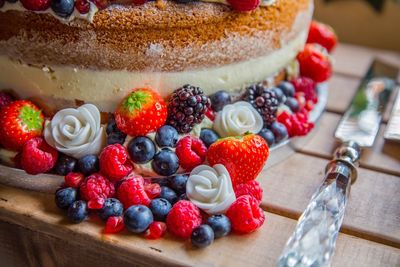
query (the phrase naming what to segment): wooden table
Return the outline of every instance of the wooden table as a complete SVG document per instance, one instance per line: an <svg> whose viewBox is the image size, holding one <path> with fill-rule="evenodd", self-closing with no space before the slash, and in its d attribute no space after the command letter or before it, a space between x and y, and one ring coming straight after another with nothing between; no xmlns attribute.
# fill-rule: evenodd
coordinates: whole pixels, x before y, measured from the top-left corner
<svg viewBox="0 0 400 267"><path fill-rule="evenodd" d="M278 257L286 241L291 234L296 224L296 220L306 206L312 194L322 181L324 168L336 146L333 136L334 129L352 97L361 77L367 69L373 57L377 56L400 66L400 54L341 44L333 55L336 61L335 73L330 82L330 96L327 109L312 134L298 142L296 153L280 163L263 172L258 178L264 189L264 197L262 207L266 213L266 222L260 230L253 234L245 236L232 235L218 240L211 246L202 250L193 249L188 242L174 240L171 236L155 241L148 241L143 238L126 232L116 235L102 235L103 223L93 220L76 225L69 225L64 214L54 206L53 195L31 192L0 185L0 226L1 262L3 266L32 264L40 266L102 265L167 266L173 265L218 266L275 266ZM352 187L350 198L332 266L400 266L400 144L385 143L382 136L389 114L385 114L385 120L382 124L381 131L373 148L365 150L362 157L358 180Z"/></svg>

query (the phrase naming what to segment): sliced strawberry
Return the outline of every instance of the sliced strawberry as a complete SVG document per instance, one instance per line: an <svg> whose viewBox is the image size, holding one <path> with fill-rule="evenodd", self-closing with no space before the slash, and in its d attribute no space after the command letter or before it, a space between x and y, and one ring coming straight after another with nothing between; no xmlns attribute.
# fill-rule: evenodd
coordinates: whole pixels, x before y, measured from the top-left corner
<svg viewBox="0 0 400 267"><path fill-rule="evenodd" d="M324 53L319 45L313 44L306 44L305 49L299 53L297 57L300 67L300 72L301 76L309 77L316 82L323 82L330 78L332 74L332 64L330 59L328 55Z"/></svg>

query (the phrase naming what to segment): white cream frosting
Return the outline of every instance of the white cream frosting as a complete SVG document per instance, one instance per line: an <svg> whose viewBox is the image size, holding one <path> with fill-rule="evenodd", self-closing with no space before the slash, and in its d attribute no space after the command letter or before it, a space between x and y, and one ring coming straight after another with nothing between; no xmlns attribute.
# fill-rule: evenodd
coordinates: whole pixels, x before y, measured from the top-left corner
<svg viewBox="0 0 400 267"><path fill-rule="evenodd" d="M47 143L63 153L78 159L89 154L99 154L106 143L106 138L105 129L101 125L100 113L96 106L90 104L86 104L76 109L70 108L60 110L45 127L44 136Z"/></svg>
<svg viewBox="0 0 400 267"><path fill-rule="evenodd" d="M256 133L260 132L263 127L263 120L260 114L254 109L250 103L242 101L240 101L233 104L226 105L221 111L217 113L214 123L213 129L222 137L235 136L243 135L247 132Z"/></svg>
<svg viewBox="0 0 400 267"><path fill-rule="evenodd" d="M186 194L192 203L204 211L209 214L218 214L225 213L227 210L236 199L229 173L223 164L217 164L212 167L205 165L201 165L193 169L188 179L186 187Z"/></svg>

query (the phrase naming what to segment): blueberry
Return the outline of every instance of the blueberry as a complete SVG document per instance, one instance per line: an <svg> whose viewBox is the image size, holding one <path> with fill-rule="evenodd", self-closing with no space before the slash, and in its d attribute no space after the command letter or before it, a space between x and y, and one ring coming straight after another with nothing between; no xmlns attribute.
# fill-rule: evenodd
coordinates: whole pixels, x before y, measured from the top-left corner
<svg viewBox="0 0 400 267"><path fill-rule="evenodd" d="M82 200L77 200L79 201L76 201L69 207L67 215L70 220L74 223L79 223L81 222L87 217L88 213L87 203L86 202Z"/></svg>
<svg viewBox="0 0 400 267"><path fill-rule="evenodd" d="M286 81L282 81L278 86L278 88L280 88L285 96L289 97L293 97L295 93L295 89L292 83Z"/></svg>
<svg viewBox="0 0 400 267"><path fill-rule="evenodd" d="M220 91L219 91L210 96L211 103L212 109L216 112L217 112L223 109L224 106L231 103L231 97L229 93L223 90L222 90Z"/></svg>
<svg viewBox="0 0 400 267"><path fill-rule="evenodd" d="M83 174L87 176L94 173L99 171L99 160L97 156L95 155L86 155L78 160L78 168Z"/></svg>
<svg viewBox="0 0 400 267"><path fill-rule="evenodd" d="M57 206L61 209L68 209L70 205L76 201L77 197L77 190L71 187L67 187L69 188L65 188L58 190L55 194L55 201Z"/></svg>
<svg viewBox="0 0 400 267"><path fill-rule="evenodd" d="M219 238L225 236L229 234L231 230L231 223L228 217L224 215L220 214L222 215L214 215L208 218L207 223L213 230L214 232L215 238Z"/></svg>
<svg viewBox="0 0 400 267"><path fill-rule="evenodd" d="M107 145L118 144L119 144L123 145L125 141L126 137L126 135L124 133L120 132L111 132L107 137Z"/></svg>
<svg viewBox="0 0 400 267"><path fill-rule="evenodd" d="M138 136L131 140L128 145L128 152L132 160L136 163L140 163L140 164L148 162L154 157L156 150L155 146L153 142L150 138L143 136Z"/></svg>
<svg viewBox="0 0 400 267"><path fill-rule="evenodd" d="M151 183L156 183L160 185L161 186L169 186L170 183L168 179L164 178L153 178L152 180L151 178Z"/></svg>
<svg viewBox="0 0 400 267"><path fill-rule="evenodd" d="M99 216L102 220L106 221L109 217L117 216L121 216L123 213L123 206L121 202L117 199L113 198L107 198L105 202L103 207L99 212Z"/></svg>
<svg viewBox="0 0 400 267"><path fill-rule="evenodd" d="M178 199L178 197L176 193L170 188L166 186L162 186L161 189L161 191L159 197L162 198L163 198L170 202L172 205L176 203Z"/></svg>
<svg viewBox="0 0 400 267"><path fill-rule="evenodd" d="M169 176L173 174L178 170L179 166L179 160L176 154L172 151L167 149L163 149L158 153L154 156L154 160L152 162L152 167L155 172L160 175L165 176Z"/></svg>
<svg viewBox="0 0 400 267"><path fill-rule="evenodd" d="M180 174L170 178L170 187L178 194L182 194L186 192L186 185L188 178L188 176L186 175Z"/></svg>
<svg viewBox="0 0 400 267"><path fill-rule="evenodd" d="M147 207L143 205L133 205L126 210L124 214L124 223L127 229L128 230L135 233L141 233L145 231L153 221L153 215L150 209Z"/></svg>
<svg viewBox="0 0 400 267"><path fill-rule="evenodd" d="M283 89L277 88L279 87L275 87L270 89L275 93L276 98L277 98L279 103L283 103L285 99L285 96L282 90Z"/></svg>
<svg viewBox="0 0 400 267"><path fill-rule="evenodd" d="M166 217L170 211L172 207L171 203L167 200L163 198L157 198L152 200L149 206L150 209L153 214L155 220L158 221L165 221Z"/></svg>
<svg viewBox="0 0 400 267"><path fill-rule="evenodd" d="M301 109L300 108L298 101L294 98L292 97L288 97L286 101L285 100L285 105L287 105L291 110L291 111L296 113L297 112Z"/></svg>
<svg viewBox="0 0 400 267"><path fill-rule="evenodd" d="M213 243L214 239L214 234L213 229L208 225L204 224L199 226L194 229L191 235L191 241L193 245L199 248L203 248L208 246Z"/></svg>
<svg viewBox="0 0 400 267"><path fill-rule="evenodd" d="M121 132L117 126L116 124L114 115L111 115L109 118L107 125L106 130L107 135L111 135L109 134L116 132Z"/></svg>
<svg viewBox="0 0 400 267"><path fill-rule="evenodd" d="M57 174L64 176L71 172L73 172L76 168L77 164L77 160L76 159L63 154L59 154L61 155L59 156L56 164L54 169Z"/></svg>
<svg viewBox="0 0 400 267"><path fill-rule="evenodd" d="M59 16L63 18L67 18L68 17L73 13L74 9L74 0L52 0L51 3L51 9Z"/></svg>
<svg viewBox="0 0 400 267"><path fill-rule="evenodd" d="M275 140L275 139L274 135L272 131L266 128L262 129L258 134L259 135L268 143L268 146L272 146L274 144Z"/></svg>
<svg viewBox="0 0 400 267"><path fill-rule="evenodd" d="M206 128L201 129L200 138L204 143L207 147L208 147L215 142L220 138L218 134L214 131L210 129Z"/></svg>
<svg viewBox="0 0 400 267"><path fill-rule="evenodd" d="M274 122L270 127L275 137L276 144L288 137L288 133L286 127L282 124L278 122Z"/></svg>
<svg viewBox="0 0 400 267"><path fill-rule="evenodd" d="M179 136L177 130L173 127L169 125L165 125L158 129L155 136L155 140L157 144L161 147L175 147L178 141Z"/></svg>

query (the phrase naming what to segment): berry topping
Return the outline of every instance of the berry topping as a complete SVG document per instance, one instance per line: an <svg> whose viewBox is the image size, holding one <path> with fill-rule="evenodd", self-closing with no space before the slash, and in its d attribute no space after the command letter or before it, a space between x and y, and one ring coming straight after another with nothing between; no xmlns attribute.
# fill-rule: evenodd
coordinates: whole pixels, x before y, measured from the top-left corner
<svg viewBox="0 0 400 267"><path fill-rule="evenodd" d="M168 202L172 204L172 205L176 203L178 199L177 195L173 190L168 187L164 186L162 186L161 189L160 198L166 199Z"/></svg>
<svg viewBox="0 0 400 267"><path fill-rule="evenodd" d="M188 176L187 175L179 174L181 175L177 175L170 178L170 182L169 183L171 188L178 194L182 194L186 192L186 186L188 178Z"/></svg>
<svg viewBox="0 0 400 267"><path fill-rule="evenodd" d="M257 134L260 136L267 142L269 147L270 147L275 143L275 139L274 135L272 131L266 128L264 128Z"/></svg>
<svg viewBox="0 0 400 267"><path fill-rule="evenodd" d="M222 90L220 91L219 91L210 96L211 105L212 109L216 112L221 111L225 105L229 104L232 102L231 97L229 93L223 90Z"/></svg>
<svg viewBox="0 0 400 267"><path fill-rule="evenodd" d="M239 197L231 206L228 210L226 214L231 221L232 229L237 232L244 234L253 232L259 228L263 224L265 220L265 216L263 210L259 206L258 200L253 197L248 195L244 195Z"/></svg>
<svg viewBox="0 0 400 267"><path fill-rule="evenodd" d="M283 103L286 98L284 93L283 92L281 88L277 87L274 87L270 89L274 92L279 104Z"/></svg>
<svg viewBox="0 0 400 267"><path fill-rule="evenodd" d="M287 130L287 132L290 137L295 136L301 136L305 135L311 131L313 129L314 125L312 122L308 122L308 113L304 108L302 111L291 115L287 112L283 112L278 116L278 120L282 126L282 123Z"/></svg>
<svg viewBox="0 0 400 267"><path fill-rule="evenodd" d="M55 198L56 205L61 209L68 209L70 205L76 201L77 197L77 191L75 188L67 187L69 188L64 188L56 191Z"/></svg>
<svg viewBox="0 0 400 267"><path fill-rule="evenodd" d="M227 1L232 7L234 9L237 11L242 12L251 11L257 8L260 4L260 0L227 0Z"/></svg>
<svg viewBox="0 0 400 267"><path fill-rule="evenodd" d="M163 198L158 198L153 200L152 200L149 206L149 207L153 214L155 220L160 221L165 221L166 218L172 207L171 203L167 200Z"/></svg>
<svg viewBox="0 0 400 267"><path fill-rule="evenodd" d="M330 78L332 74L332 64L330 59L326 52L322 51L320 46L315 44L306 44L304 50L298 54L297 58L300 65L300 72L301 76L309 77L316 82L323 82Z"/></svg>
<svg viewBox="0 0 400 267"><path fill-rule="evenodd" d="M49 8L51 3L51 1L49 0L20 0L21 4L27 9L31 11L43 11Z"/></svg>
<svg viewBox="0 0 400 267"><path fill-rule="evenodd" d="M29 101L23 100L15 101L6 106L1 109L0 118L0 144L7 149L14 150L20 150L25 142L35 137L41 136L44 122L44 116L38 107Z"/></svg>
<svg viewBox="0 0 400 267"><path fill-rule="evenodd" d="M4 92L0 92L0 109L5 106L6 106L14 101L14 98L9 94Z"/></svg>
<svg viewBox="0 0 400 267"><path fill-rule="evenodd" d="M47 172L53 168L57 162L58 154L57 150L47 144L42 137L36 137L26 142L23 147L21 155L20 162L21 168L25 170L29 174L33 174L33 175Z"/></svg>
<svg viewBox="0 0 400 267"><path fill-rule="evenodd" d="M78 160L78 167L79 171L83 173L85 175L89 175L98 172L100 168L99 167L99 160L97 156L95 155L86 155Z"/></svg>
<svg viewBox="0 0 400 267"><path fill-rule="evenodd" d="M57 162L54 169L57 174L64 176L71 172L73 172L76 168L77 164L77 160L76 159L71 157L64 154L60 154L58 158Z"/></svg>
<svg viewBox="0 0 400 267"><path fill-rule="evenodd" d="M271 126L271 129L274 135L276 142L278 143L287 138L288 137L288 133L287 128L283 124L278 122L274 122Z"/></svg>
<svg viewBox="0 0 400 267"><path fill-rule="evenodd" d="M160 128L157 132L155 138L156 143L161 147L175 147L178 141L179 136L178 133L175 128L169 125L165 125Z"/></svg>
<svg viewBox="0 0 400 267"><path fill-rule="evenodd" d="M153 240L158 239L164 236L167 230L167 227L165 223L163 222L153 221L149 226L147 230L144 234L145 238L148 239Z"/></svg>
<svg viewBox="0 0 400 267"><path fill-rule="evenodd" d="M199 87L188 85L186 85L181 88L175 90L170 99L168 107L168 116L167 123L172 126L176 128L179 133L188 133L192 130L194 125L199 124L204 119L206 110L211 106L210 100L203 92Z"/></svg>
<svg viewBox="0 0 400 267"><path fill-rule="evenodd" d="M285 105L289 107L291 111L295 113L299 111L300 110L300 106L298 102L295 98L291 97L288 97L285 102Z"/></svg>
<svg viewBox="0 0 400 267"><path fill-rule="evenodd" d="M132 176L122 181L117 190L117 197L122 203L125 209L131 206L140 204L148 206L151 200L146 193L144 187L144 182L142 176Z"/></svg>
<svg viewBox="0 0 400 267"><path fill-rule="evenodd" d="M81 15L82 14L87 14L89 12L90 8L90 4L88 0L76 0L75 3L75 7Z"/></svg>
<svg viewBox="0 0 400 267"><path fill-rule="evenodd" d="M70 172L64 178L64 185L67 186L75 188L79 188L82 183L85 179L85 177L82 173Z"/></svg>
<svg viewBox="0 0 400 267"><path fill-rule="evenodd" d="M113 144L119 144L123 145L125 141L126 137L126 134L119 130L116 124L114 116L112 115L109 119L106 129L107 137L107 143L108 145Z"/></svg>
<svg viewBox="0 0 400 267"><path fill-rule="evenodd" d="M86 218L88 214L88 206L86 202L82 200L77 200L68 208L68 212L67 215L71 222L75 223L79 223L86 219Z"/></svg>
<svg viewBox="0 0 400 267"><path fill-rule="evenodd" d="M205 113L206 117L212 121L216 120L215 119L215 112L211 109L213 108L208 108Z"/></svg>
<svg viewBox="0 0 400 267"><path fill-rule="evenodd" d="M269 150L267 142L259 135L249 134L242 137L230 137L218 140L217 142L211 145L208 151L207 158L210 166L214 166L216 164L221 164L225 166L229 173L233 184L239 184L250 180L254 180L263 168L269 155Z"/></svg>
<svg viewBox="0 0 400 267"><path fill-rule="evenodd" d="M311 25L310 26L309 33L307 41L307 43L316 43L324 47L329 52L330 52L334 49L337 44L337 37L333 29L329 26L325 24L316 21L312 21Z"/></svg>
<svg viewBox="0 0 400 267"><path fill-rule="evenodd" d="M214 130L206 128L201 129L200 138L206 146L207 148L212 144L217 141L220 137L219 136Z"/></svg>
<svg viewBox="0 0 400 267"><path fill-rule="evenodd" d="M177 172L177 171L179 167L179 160L176 154L172 151L168 149L163 149L155 155L151 165L152 165L153 170L158 174L164 176L168 176L172 175Z"/></svg>
<svg viewBox="0 0 400 267"><path fill-rule="evenodd" d="M143 136L139 136L134 138L129 142L128 147L128 149L127 147L130 156L133 162L137 163L142 164L146 163L153 159L154 155L155 155L156 149L155 145L151 139L147 137Z"/></svg>
<svg viewBox="0 0 400 267"><path fill-rule="evenodd" d="M113 196L115 191L114 186L112 183L100 174L96 173L91 175L85 179L80 188L80 194L82 199L88 201L88 207L91 209L101 209L104 204L106 199Z"/></svg>
<svg viewBox="0 0 400 267"><path fill-rule="evenodd" d="M194 228L198 227L202 221L202 217L200 211L194 204L189 201L181 200L175 204L167 216L167 221L166 219L168 230L174 235L186 239L190 237Z"/></svg>
<svg viewBox="0 0 400 267"><path fill-rule="evenodd" d="M124 214L124 222L126 229L134 233L142 233L146 231L151 223L153 222L153 216L149 208L143 205L133 205L126 210Z"/></svg>
<svg viewBox="0 0 400 267"><path fill-rule="evenodd" d="M274 91L265 87L261 84L256 84L258 85L253 85L247 88L244 96L244 100L250 103L258 112L262 117L264 121L265 126L268 126L273 123L276 119L276 113L279 103L278 99Z"/></svg>
<svg viewBox="0 0 400 267"><path fill-rule="evenodd" d="M107 198L105 202L103 207L100 209L98 214L101 219L105 221L108 220L109 217L120 216L123 214L123 206L121 202L117 199L113 198Z"/></svg>
<svg viewBox="0 0 400 267"><path fill-rule="evenodd" d="M238 198L243 195L249 195L253 197L260 203L261 203L263 194L263 191L261 187L257 181L256 180L252 180L245 183L236 185L234 188L235 194L237 198Z"/></svg>
<svg viewBox="0 0 400 267"><path fill-rule="evenodd" d="M203 248L208 246L212 244L214 240L214 234L213 230L209 225L205 224L199 226L194 229L191 235L191 241L193 245L199 248Z"/></svg>
<svg viewBox="0 0 400 267"><path fill-rule="evenodd" d="M102 154L101 152L99 161L100 165L100 169L103 174L107 176L110 180L114 182L119 180L125 177L132 171L133 167L128 159L128 155L126 150L123 146L119 144L110 145L103 149Z"/></svg>
<svg viewBox="0 0 400 267"><path fill-rule="evenodd" d="M295 93L295 89L292 83L285 81L283 81L279 83L278 88L282 90L283 94L287 97L294 97Z"/></svg>
<svg viewBox="0 0 400 267"><path fill-rule="evenodd" d="M156 92L146 88L139 88L141 89L136 89L123 99L119 105L115 113L115 120L119 129L126 134L133 136L145 135L149 133L157 130L164 125L167 117L167 110L166 105L162 97Z"/></svg>
<svg viewBox="0 0 400 267"><path fill-rule="evenodd" d="M186 136L179 141L176 147L176 153L179 159L180 164L185 171L190 171L195 167L203 163L205 160L207 153L207 148L203 142L198 138L190 136Z"/></svg>
<svg viewBox="0 0 400 267"><path fill-rule="evenodd" d="M150 199L153 199L159 196L161 192L161 188L159 184L155 183L149 183L151 184L146 184L144 185L144 189L146 193Z"/></svg>
<svg viewBox="0 0 400 267"><path fill-rule="evenodd" d="M296 93L300 92L304 92L304 96L307 101L310 100L317 104L318 99L318 96L316 90L316 86L315 82L311 79L306 77L300 77L291 81L294 87L295 87Z"/></svg>
<svg viewBox="0 0 400 267"><path fill-rule="evenodd" d="M227 216L220 214L222 215L214 215L208 218L207 220L207 224L213 229L215 238L219 238L225 236L229 234L231 230L231 224L229 219Z"/></svg>
<svg viewBox="0 0 400 267"><path fill-rule="evenodd" d="M104 233L108 234L112 234L120 232L125 228L124 222L122 216L119 216L115 217L109 217L106 222L105 228L104 229Z"/></svg>
<svg viewBox="0 0 400 267"><path fill-rule="evenodd" d="M51 8L54 12L54 13L63 18L67 18L68 17L73 13L74 9L74 0L51 0Z"/></svg>

